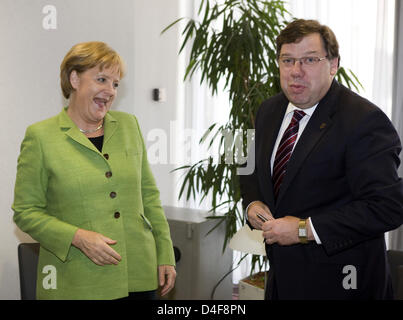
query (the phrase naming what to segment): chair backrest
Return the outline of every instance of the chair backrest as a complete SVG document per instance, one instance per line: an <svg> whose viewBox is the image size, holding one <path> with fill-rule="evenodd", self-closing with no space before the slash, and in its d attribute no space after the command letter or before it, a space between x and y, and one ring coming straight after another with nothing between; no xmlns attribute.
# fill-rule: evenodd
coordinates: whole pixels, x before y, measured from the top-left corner
<svg viewBox="0 0 403 320"><path fill-rule="evenodd" d="M397 271L398 275L398 279L397 288L395 294L395 299L398 300L403 300L403 265L399 265L401 266L398 266L398 270Z"/></svg>
<svg viewBox="0 0 403 320"><path fill-rule="evenodd" d="M39 252L40 244L38 243L21 243L18 247L19 272L20 278L20 284L21 300L36 300L36 288L37 268Z"/></svg>
<svg viewBox="0 0 403 320"><path fill-rule="evenodd" d="M394 298L397 300L403 300L403 251L393 250L388 250L387 252L390 269L391 273L392 283L394 294Z"/></svg>

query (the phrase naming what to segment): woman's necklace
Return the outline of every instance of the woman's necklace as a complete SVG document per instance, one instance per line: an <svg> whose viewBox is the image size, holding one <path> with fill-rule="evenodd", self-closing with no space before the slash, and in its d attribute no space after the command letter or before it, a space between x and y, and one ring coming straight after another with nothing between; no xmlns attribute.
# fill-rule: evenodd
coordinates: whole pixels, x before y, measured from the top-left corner
<svg viewBox="0 0 403 320"><path fill-rule="evenodd" d="M95 129L93 130L84 130L80 128L79 127L80 132L84 133L85 134L89 134L93 133L97 131L103 127L103 123L100 123L102 124Z"/></svg>

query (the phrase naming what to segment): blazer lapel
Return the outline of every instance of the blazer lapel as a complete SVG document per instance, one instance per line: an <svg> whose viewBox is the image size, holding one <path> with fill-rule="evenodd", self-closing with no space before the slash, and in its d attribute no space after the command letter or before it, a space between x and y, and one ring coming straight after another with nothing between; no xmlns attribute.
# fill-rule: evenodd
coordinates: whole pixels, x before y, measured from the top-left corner
<svg viewBox="0 0 403 320"><path fill-rule="evenodd" d="M65 130L65 134L70 138L76 142L93 151L99 153L99 152L96 148L91 142L84 134L80 132L78 128L67 114L67 107L62 110L62 111L59 115L59 120L60 128Z"/></svg>
<svg viewBox="0 0 403 320"><path fill-rule="evenodd" d="M331 127L332 123L331 119L334 112L335 102L336 95L334 93L339 84L334 81L327 95L320 102L307 125L298 142L294 150L287 166L287 170L283 180L277 200L276 206L280 203L288 188L297 174L304 161L327 130Z"/></svg>
<svg viewBox="0 0 403 320"><path fill-rule="evenodd" d="M118 122L109 112L105 115L104 122L104 136L103 149L110 139L114 134L116 131L118 127Z"/></svg>
<svg viewBox="0 0 403 320"><path fill-rule="evenodd" d="M281 101L279 105L273 108L272 111L265 115L265 120L264 120L267 124L261 136L263 137L264 141L262 144L262 150L259 150L261 157L258 161L262 158L263 167L262 169L264 180L267 184L267 194L269 198L269 203L274 203L274 196L271 169L270 163L275 142L283 120L285 112L287 108L288 102L285 98Z"/></svg>
<svg viewBox="0 0 403 320"><path fill-rule="evenodd" d="M93 151L97 153L101 153L98 150L84 134L80 132L78 128L67 114L67 107L62 110L62 111L59 115L59 123L61 128L65 130L65 134L70 138L76 142ZM108 113L107 113L104 120L104 138L103 147L107 143L110 138L116 131L118 122Z"/></svg>

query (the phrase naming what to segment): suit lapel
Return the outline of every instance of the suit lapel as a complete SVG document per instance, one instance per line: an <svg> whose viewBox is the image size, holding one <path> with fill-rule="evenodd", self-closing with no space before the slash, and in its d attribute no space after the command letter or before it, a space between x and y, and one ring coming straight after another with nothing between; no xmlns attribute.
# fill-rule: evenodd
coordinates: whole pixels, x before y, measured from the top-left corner
<svg viewBox="0 0 403 320"><path fill-rule="evenodd" d="M80 132L78 128L67 114L67 108L64 108L59 115L59 120L60 128L64 129L67 136L76 142L93 151L97 153L101 153L98 150L84 134ZM115 132L116 131L118 122L108 112L105 117L104 128L104 146Z"/></svg>
<svg viewBox="0 0 403 320"><path fill-rule="evenodd" d="M328 93L320 102L308 123L297 144L294 150L287 166L287 170L283 180L277 200L276 205L280 203L292 181L295 177L303 164L304 161L325 133L332 125L332 115L334 112L336 94L335 93L339 84L334 81Z"/></svg>
<svg viewBox="0 0 403 320"><path fill-rule="evenodd" d="M285 112L287 108L288 102L284 97L280 103L272 109L272 111L266 114L264 122L268 124L265 127L262 136L264 140L262 144L262 150L260 150L261 158L263 161L263 166L262 170L265 182L267 182L267 194L269 198L269 202L274 204L274 196L271 169L270 163L275 142L283 120Z"/></svg>
<svg viewBox="0 0 403 320"><path fill-rule="evenodd" d="M118 122L109 112L105 115L104 122L104 135L103 150L109 141L116 131L116 130L118 127Z"/></svg>

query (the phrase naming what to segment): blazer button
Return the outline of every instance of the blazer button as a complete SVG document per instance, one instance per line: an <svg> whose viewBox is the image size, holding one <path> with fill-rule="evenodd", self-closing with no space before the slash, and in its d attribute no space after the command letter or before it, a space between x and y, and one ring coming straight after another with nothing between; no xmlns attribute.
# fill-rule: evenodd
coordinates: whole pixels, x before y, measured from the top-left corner
<svg viewBox="0 0 403 320"><path fill-rule="evenodd" d="M112 173L113 172L109 171L105 173L106 178L108 178L112 177Z"/></svg>
<svg viewBox="0 0 403 320"><path fill-rule="evenodd" d="M115 212L114 214L114 218L118 219L119 217L120 219L120 212Z"/></svg>
<svg viewBox="0 0 403 320"><path fill-rule="evenodd" d="M115 198L117 196L116 192L111 192L110 195L111 198Z"/></svg>
<svg viewBox="0 0 403 320"><path fill-rule="evenodd" d="M109 154L106 153L104 154L103 155L106 160L110 159L109 158Z"/></svg>

